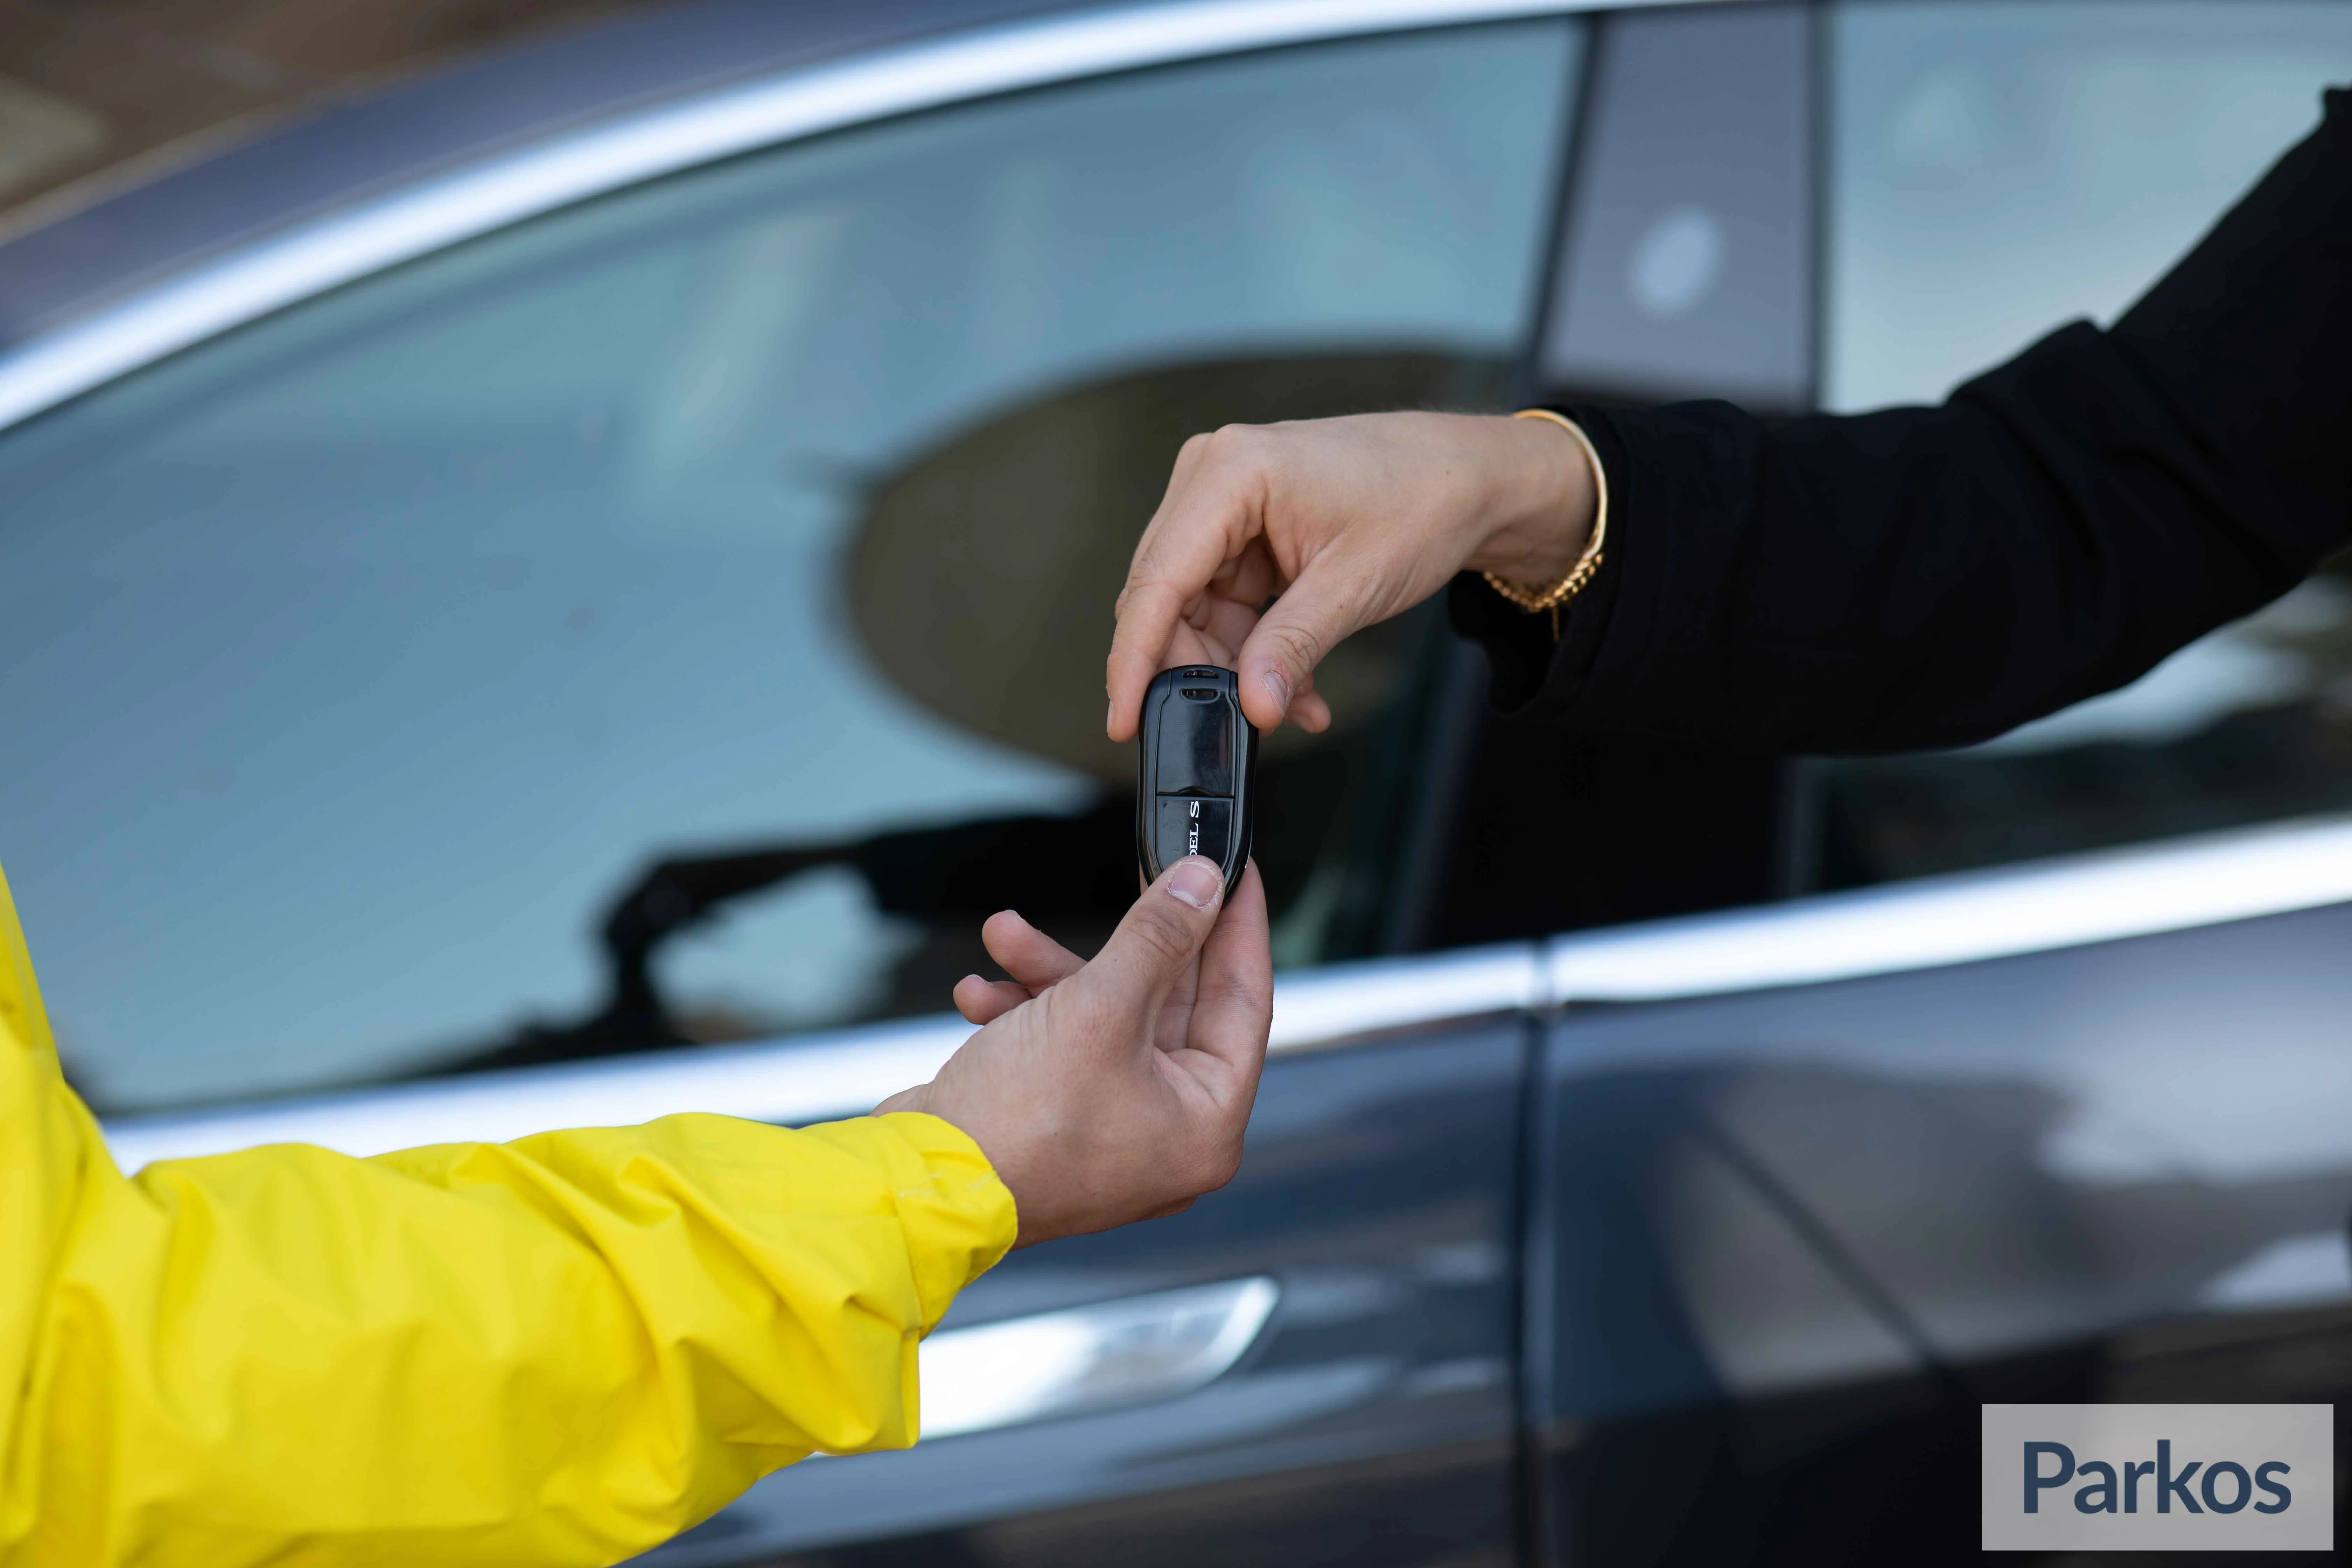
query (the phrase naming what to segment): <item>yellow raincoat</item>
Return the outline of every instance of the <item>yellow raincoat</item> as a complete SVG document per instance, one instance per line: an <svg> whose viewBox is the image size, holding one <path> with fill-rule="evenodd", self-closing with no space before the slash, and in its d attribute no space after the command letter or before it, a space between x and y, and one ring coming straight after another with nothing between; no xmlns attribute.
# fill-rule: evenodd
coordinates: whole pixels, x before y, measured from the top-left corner
<svg viewBox="0 0 2352 1568"><path fill-rule="evenodd" d="M604 1564L646 1549L714 1511L760 1476L810 1453L904 1447L916 1436L916 1347L960 1290L1003 1255L1015 1235L1013 1205L975 1144L943 1121L908 1113L792 1131L713 1115L679 1115L634 1128L551 1132L503 1145L451 1144L359 1160L297 1144L154 1164L128 1180L114 1168L91 1115L63 1082L12 901L0 879L0 1565L492 1564Z"/></svg>

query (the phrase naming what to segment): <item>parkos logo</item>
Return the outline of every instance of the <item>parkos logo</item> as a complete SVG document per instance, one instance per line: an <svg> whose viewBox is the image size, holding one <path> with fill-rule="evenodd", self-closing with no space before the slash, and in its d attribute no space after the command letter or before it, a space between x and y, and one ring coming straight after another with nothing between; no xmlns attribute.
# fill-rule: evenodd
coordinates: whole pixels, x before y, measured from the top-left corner
<svg viewBox="0 0 2352 1568"><path fill-rule="evenodd" d="M1981 1523L1984 1550L2164 1550L2309 1551L2334 1549L2334 1418L2331 1405L1986 1405L1982 1407Z"/></svg>

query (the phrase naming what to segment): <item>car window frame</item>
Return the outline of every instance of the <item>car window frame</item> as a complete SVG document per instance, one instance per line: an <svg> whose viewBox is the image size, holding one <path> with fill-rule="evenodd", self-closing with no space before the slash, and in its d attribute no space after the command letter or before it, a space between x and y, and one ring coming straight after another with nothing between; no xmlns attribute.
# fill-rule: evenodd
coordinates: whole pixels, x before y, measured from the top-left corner
<svg viewBox="0 0 2352 1568"><path fill-rule="evenodd" d="M1139 70L1517 21L1568 18L1600 8L1593 0L1280 0L1273 5L1221 4L1089 11L874 51L849 60L710 89L649 109L635 107L521 148L499 148L427 180L372 195L329 217L308 219L170 275L0 353L0 440L14 427L284 310L567 207L751 153L777 151L834 132L1050 88L1117 79ZM855 1081L916 1081L961 1037L960 1025L934 1016L789 1033L778 1042L793 1055L797 1087L764 1114L790 1121L870 1104L862 1089L843 1095L824 1088L828 1048L848 1049ZM241 1146L274 1133L228 1134L246 1107L294 1114L305 1136L343 1147L373 1144L373 1134L341 1131L346 1110L374 1128L408 1100L409 1085L266 1095L242 1091L205 1105L110 1117L131 1163L163 1155L165 1129L205 1127L206 1147ZM1531 947L1496 962L1472 957L1468 968L1493 982L1437 984L1444 1016L1509 1011L1528 1000ZM569 1121L640 1120L646 1111L598 1110L596 1087L636 1080L592 1060L551 1068L569 1079L534 1079L532 1126L555 1114L541 1096L578 1087L590 1097ZM1357 988L1343 1013L1372 1030L1394 1029L1431 1018L1430 1004L1386 987ZM448 1136L440 1116L487 1095L488 1105L513 1092L501 1073L446 1079L454 1094L434 1097L437 1130L395 1138L389 1147ZM635 1064L681 1088L708 1075L674 1049ZM696 1103L735 1103L737 1093L706 1081Z"/></svg>
<svg viewBox="0 0 2352 1568"><path fill-rule="evenodd" d="M1213 0L1087 10L981 28L771 74L617 112L514 147L491 147L439 173L240 243L224 255L204 257L0 353L0 433L175 353L332 289L570 205L734 157L940 108L1150 68L1296 47L1504 22L1684 4L1684 0Z"/></svg>

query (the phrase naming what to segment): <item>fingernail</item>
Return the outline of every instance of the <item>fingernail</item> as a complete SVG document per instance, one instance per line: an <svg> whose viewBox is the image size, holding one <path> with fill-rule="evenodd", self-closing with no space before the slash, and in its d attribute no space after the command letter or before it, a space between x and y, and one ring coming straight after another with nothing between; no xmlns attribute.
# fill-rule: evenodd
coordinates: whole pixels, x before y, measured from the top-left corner
<svg viewBox="0 0 2352 1568"><path fill-rule="evenodd" d="M1190 856L1179 862L1171 874L1166 887L1169 893L1196 909L1205 910L1215 904L1222 891L1223 877L1216 864L1198 856Z"/></svg>
<svg viewBox="0 0 2352 1568"><path fill-rule="evenodd" d="M1116 715L1116 703L1112 702L1107 706L1106 722L1105 726L1107 733L1111 730Z"/></svg>
<svg viewBox="0 0 2352 1568"><path fill-rule="evenodd" d="M1278 670L1269 670L1260 677L1262 685L1270 692L1278 712L1286 714L1290 700L1290 686L1286 677Z"/></svg>

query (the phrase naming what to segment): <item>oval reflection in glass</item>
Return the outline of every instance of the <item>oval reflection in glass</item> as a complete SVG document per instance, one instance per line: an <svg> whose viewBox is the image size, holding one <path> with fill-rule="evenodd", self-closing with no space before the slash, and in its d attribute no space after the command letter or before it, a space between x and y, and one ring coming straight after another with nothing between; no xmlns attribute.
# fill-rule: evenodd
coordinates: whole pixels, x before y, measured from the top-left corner
<svg viewBox="0 0 2352 1568"><path fill-rule="evenodd" d="M1708 208L1685 204L1665 211L1644 230L1633 248L1628 274L1628 292L1640 313L1657 321L1673 321L1687 314L1708 298L1722 276L1727 246L1723 223Z"/></svg>

